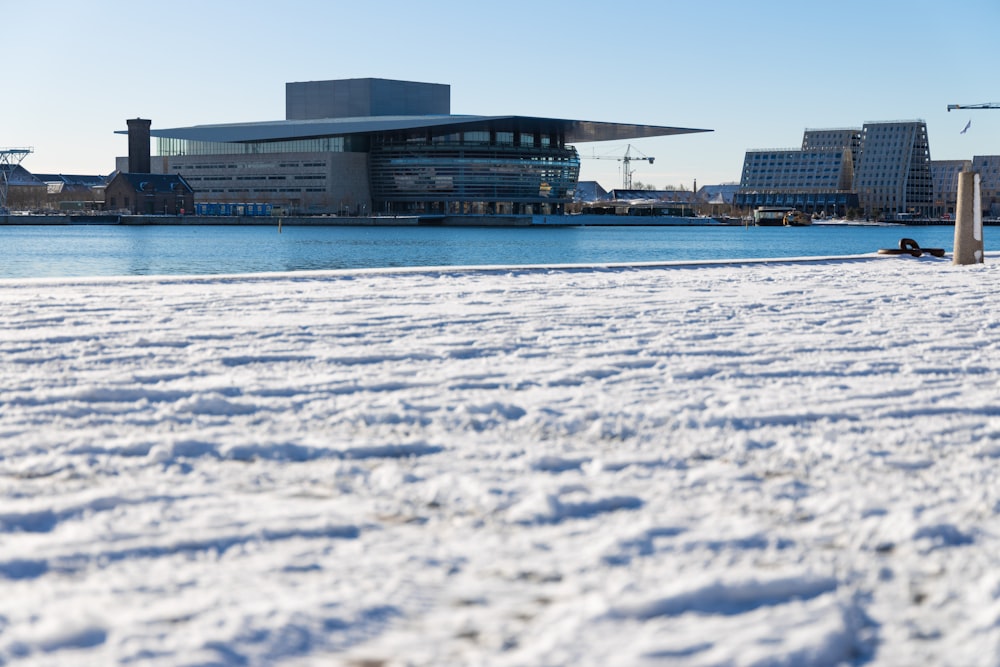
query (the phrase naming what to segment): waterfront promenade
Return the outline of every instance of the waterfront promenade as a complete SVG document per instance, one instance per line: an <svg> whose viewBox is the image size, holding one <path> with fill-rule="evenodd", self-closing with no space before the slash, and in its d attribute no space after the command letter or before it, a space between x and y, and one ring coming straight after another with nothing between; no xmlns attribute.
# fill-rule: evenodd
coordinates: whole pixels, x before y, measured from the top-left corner
<svg viewBox="0 0 1000 667"><path fill-rule="evenodd" d="M310 216L297 215L261 216L134 215L94 213L90 214L76 214L0 215L0 225L43 225L60 226L98 224L133 226L276 226L337 226L418 226L485 227L571 226L743 226L743 222L735 218L711 217L582 215L438 215ZM927 226L948 225L954 223L935 219L907 221L906 226ZM986 219L984 225L1000 225L1000 219ZM838 221L843 224L865 225L865 221Z"/></svg>

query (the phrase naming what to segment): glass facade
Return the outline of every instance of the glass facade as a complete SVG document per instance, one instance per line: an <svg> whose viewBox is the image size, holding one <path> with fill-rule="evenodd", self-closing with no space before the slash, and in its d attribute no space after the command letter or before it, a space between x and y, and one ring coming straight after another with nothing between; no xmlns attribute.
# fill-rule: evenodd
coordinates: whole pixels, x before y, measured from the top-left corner
<svg viewBox="0 0 1000 667"><path fill-rule="evenodd" d="M779 191L786 190L850 190L853 179L852 154L848 148L815 148L802 150L794 149L782 150L748 151L745 158L740 187L745 190L762 189Z"/></svg>
<svg viewBox="0 0 1000 667"><path fill-rule="evenodd" d="M859 199L857 193L851 192L782 192L766 191L762 192L753 191L749 192L738 192L733 199L736 206L753 208L760 207L783 207L793 208L806 213L823 213L840 216L846 215L848 211L859 207Z"/></svg>
<svg viewBox="0 0 1000 667"><path fill-rule="evenodd" d="M973 157L972 169L981 174L981 202L986 215L993 218L1000 218L1000 156L995 155L991 156L982 155Z"/></svg>
<svg viewBox="0 0 1000 667"><path fill-rule="evenodd" d="M855 181L855 188L858 192L862 205L868 214L889 219L897 218L902 215L924 217L932 215L933 207L933 187L930 166L930 156L926 125L922 120L894 122L866 123L862 130L861 155Z"/></svg>
<svg viewBox="0 0 1000 667"><path fill-rule="evenodd" d="M386 134L373 137L370 155L370 184L374 211L383 213L502 214L558 213L571 201L579 176L580 158L575 148L564 146L552 133L478 130L435 135L421 134Z"/></svg>

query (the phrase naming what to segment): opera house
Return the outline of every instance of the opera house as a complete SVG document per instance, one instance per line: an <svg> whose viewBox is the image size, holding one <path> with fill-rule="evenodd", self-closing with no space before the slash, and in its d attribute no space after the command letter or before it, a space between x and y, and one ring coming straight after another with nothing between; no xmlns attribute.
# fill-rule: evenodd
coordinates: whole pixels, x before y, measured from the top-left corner
<svg viewBox="0 0 1000 667"><path fill-rule="evenodd" d="M196 202L267 204L291 214L396 215L492 215L559 214L572 200L579 176L580 160L575 144L703 132L699 129L507 115L454 115L450 109L450 85L369 78L287 83L285 120L154 129L148 121L129 122L130 158L119 158L118 170L181 175L194 191ZM132 147L150 144L150 138L156 138L157 155L135 158Z"/></svg>

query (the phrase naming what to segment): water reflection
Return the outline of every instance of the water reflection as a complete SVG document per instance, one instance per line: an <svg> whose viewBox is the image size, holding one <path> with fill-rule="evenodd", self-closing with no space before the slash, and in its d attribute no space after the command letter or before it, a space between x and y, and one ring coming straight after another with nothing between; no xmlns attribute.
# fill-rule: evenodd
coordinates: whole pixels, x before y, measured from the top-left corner
<svg viewBox="0 0 1000 667"><path fill-rule="evenodd" d="M0 277L22 277L234 273L417 266L558 264L632 262L857 254L873 252L881 247L895 247L900 237L915 238L921 246L952 249L953 227L814 227L802 228L684 227L449 228L433 227L288 227L233 227L191 226L163 227L93 226L1 226L0 235L3 251ZM999 247L987 229L986 250Z"/></svg>

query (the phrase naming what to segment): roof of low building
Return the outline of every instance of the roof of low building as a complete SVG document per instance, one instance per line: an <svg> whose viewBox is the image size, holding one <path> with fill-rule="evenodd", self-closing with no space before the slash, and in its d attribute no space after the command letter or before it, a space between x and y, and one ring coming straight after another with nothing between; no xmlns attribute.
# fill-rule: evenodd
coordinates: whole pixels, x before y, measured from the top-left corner
<svg viewBox="0 0 1000 667"><path fill-rule="evenodd" d="M109 181L109 186L111 181L120 177L125 179L136 192L176 192L178 188L186 192L192 192L190 185L179 174L158 174L117 172Z"/></svg>
<svg viewBox="0 0 1000 667"><path fill-rule="evenodd" d="M62 174L33 174L37 179L45 183L61 183L67 186L76 186L95 187L105 185L108 177L100 175L84 175Z"/></svg>
<svg viewBox="0 0 1000 667"><path fill-rule="evenodd" d="M686 190L646 190L624 189L613 189L610 194L613 200L640 202L667 203L697 203L702 200L698 193Z"/></svg>
<svg viewBox="0 0 1000 667"><path fill-rule="evenodd" d="M704 185L698 191L702 198L707 199L709 203L718 205L731 204L740 188L740 183L724 183L720 184Z"/></svg>
<svg viewBox="0 0 1000 667"><path fill-rule="evenodd" d="M45 183L40 180L33 174L19 165L0 165L0 170L6 174L7 183L11 186L29 186L44 187Z"/></svg>
<svg viewBox="0 0 1000 667"><path fill-rule="evenodd" d="M580 202L600 201L608 199L610 195L597 181L579 181L574 194L574 200Z"/></svg>

